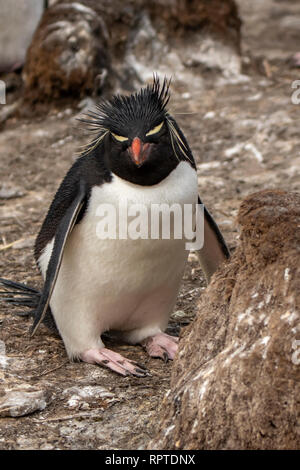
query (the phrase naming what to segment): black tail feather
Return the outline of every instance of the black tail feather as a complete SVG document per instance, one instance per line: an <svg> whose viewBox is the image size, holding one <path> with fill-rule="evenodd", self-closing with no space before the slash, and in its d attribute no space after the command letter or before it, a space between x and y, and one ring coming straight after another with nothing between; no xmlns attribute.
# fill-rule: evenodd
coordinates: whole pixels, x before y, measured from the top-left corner
<svg viewBox="0 0 300 470"><path fill-rule="evenodd" d="M14 312L15 315L20 316L26 317L27 316L35 318L35 313L40 300L41 295L40 291L32 287L30 287L22 283L18 283L7 279L0 278L0 288L1 286L6 290L0 290L0 301L13 305L30 309L31 310L26 311ZM51 312L50 307L48 307L46 315L44 319L44 324L53 331L57 331L56 325Z"/></svg>
<svg viewBox="0 0 300 470"><path fill-rule="evenodd" d="M37 308L41 294L41 292L36 289L21 283L17 283L6 279L0 278L0 285L6 290L0 291L0 300L10 304L27 307L33 309Z"/></svg>
<svg viewBox="0 0 300 470"><path fill-rule="evenodd" d="M18 291L23 292L39 294L40 296L40 291L32 287L30 287L22 283L18 283L7 279L0 278L0 285L2 285L5 287L12 287L14 290L14 292Z"/></svg>

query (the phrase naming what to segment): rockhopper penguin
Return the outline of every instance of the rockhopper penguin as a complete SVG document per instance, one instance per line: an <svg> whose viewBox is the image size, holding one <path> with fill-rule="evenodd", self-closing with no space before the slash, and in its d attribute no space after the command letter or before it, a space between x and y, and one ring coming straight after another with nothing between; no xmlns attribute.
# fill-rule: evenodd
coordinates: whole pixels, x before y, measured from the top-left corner
<svg viewBox="0 0 300 470"><path fill-rule="evenodd" d="M118 208L125 203L129 205L139 203L150 209L153 204L192 204L201 203L198 196L196 167L192 153L184 136L174 119L166 109L169 98L169 84L165 79L162 86L156 76L152 84L129 96L117 96L98 105L95 111L89 113L85 121L91 129L96 131L96 136L69 170L57 191L35 243L35 258L44 280L44 286L41 293L24 285L1 279L2 285L24 294L22 298L7 298L11 302L34 307L32 335L42 320L54 320L70 358L102 365L122 375L144 376L147 372L143 367L106 348L100 335L109 330L118 330L126 342L133 344L142 344L150 356L173 360L177 347L178 339L164 333L177 297L188 253L185 247L186 239L117 239L100 239L97 235L97 225L99 221L99 206L106 203ZM204 245L199 254L200 262L208 280L221 262L230 255L221 234L209 212L204 209Z"/></svg>

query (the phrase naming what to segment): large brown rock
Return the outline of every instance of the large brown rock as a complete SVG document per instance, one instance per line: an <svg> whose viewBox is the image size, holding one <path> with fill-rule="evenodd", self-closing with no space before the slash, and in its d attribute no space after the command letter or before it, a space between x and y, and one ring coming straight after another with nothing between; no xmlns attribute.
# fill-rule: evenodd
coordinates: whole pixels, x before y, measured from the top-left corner
<svg viewBox="0 0 300 470"><path fill-rule="evenodd" d="M95 10L80 3L72 2L63 2L46 9L33 38L32 42L27 52L26 61L23 75L25 86L25 99L33 103L40 101L50 101L63 97L74 96L78 98L83 95L91 93L96 89L104 86L110 65L108 50L108 33L104 22Z"/></svg>
<svg viewBox="0 0 300 470"><path fill-rule="evenodd" d="M300 194L275 191L263 191L249 196L241 205L238 218L241 228L240 242L231 260L216 273L200 301L198 317L185 331L180 342L179 353L174 363L170 390L165 397L161 409L161 417L157 435L148 447L156 449L296 449L300 447L299 421L300 399Z"/></svg>

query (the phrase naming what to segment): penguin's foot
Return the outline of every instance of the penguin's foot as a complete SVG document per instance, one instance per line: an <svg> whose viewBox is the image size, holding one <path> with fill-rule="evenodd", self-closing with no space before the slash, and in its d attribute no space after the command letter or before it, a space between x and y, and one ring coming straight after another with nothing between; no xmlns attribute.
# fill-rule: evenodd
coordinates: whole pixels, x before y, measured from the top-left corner
<svg viewBox="0 0 300 470"><path fill-rule="evenodd" d="M98 349L94 348L95 349L90 349L83 352L80 357L82 361L93 364L98 364L103 366L121 375L126 376L132 375L139 377L144 377L150 375L146 368L142 365L134 361L127 359L121 355L109 349L105 348Z"/></svg>
<svg viewBox="0 0 300 470"><path fill-rule="evenodd" d="M173 360L176 352L178 348L178 344L179 338L171 336L164 333L159 333L155 335L144 339L141 343L151 357L157 357L162 358L166 363L169 359Z"/></svg>

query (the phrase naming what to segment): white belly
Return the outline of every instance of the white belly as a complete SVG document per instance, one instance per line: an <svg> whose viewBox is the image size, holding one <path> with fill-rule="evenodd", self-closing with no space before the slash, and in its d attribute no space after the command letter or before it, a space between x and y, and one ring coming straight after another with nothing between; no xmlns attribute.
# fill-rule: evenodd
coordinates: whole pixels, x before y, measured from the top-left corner
<svg viewBox="0 0 300 470"><path fill-rule="evenodd" d="M112 329L128 332L127 337L131 342L137 342L155 332L166 329L169 316L175 303L188 253L184 239L159 240L147 239L99 239L96 230L100 219L97 211L99 204L108 203L118 207L120 203L140 203L150 208L151 204L176 203L180 204L197 203L197 178L196 173L187 162L181 162L173 172L158 185L147 187L131 184L115 176L112 182L93 188L87 210L81 222L75 226L66 244L61 267L50 303L51 309L70 356L78 355L84 349L97 346L101 332ZM40 258L39 263L44 277L53 246L53 240L47 246Z"/></svg>

